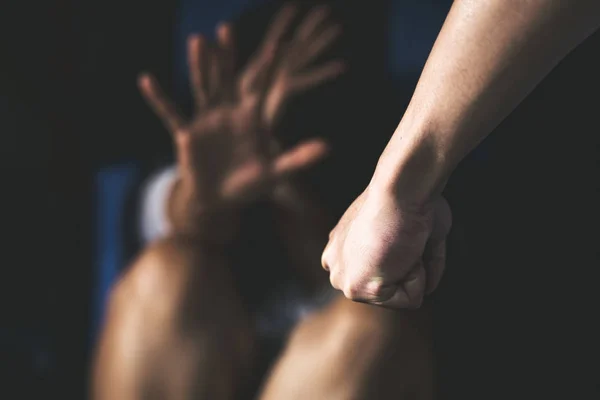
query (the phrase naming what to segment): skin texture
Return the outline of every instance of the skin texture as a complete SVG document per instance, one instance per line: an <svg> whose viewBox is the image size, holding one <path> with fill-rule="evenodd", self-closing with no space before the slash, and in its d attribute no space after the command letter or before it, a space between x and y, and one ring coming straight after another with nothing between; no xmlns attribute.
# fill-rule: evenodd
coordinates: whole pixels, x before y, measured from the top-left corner
<svg viewBox="0 0 600 400"><path fill-rule="evenodd" d="M169 210L171 235L147 247L114 287L94 366L92 397L96 399L201 399L222 400L238 398L293 399L432 399L433 371L429 310L394 312L349 301L341 296L299 323L293 331L283 353L266 377L253 376L259 354L254 324L233 277L233 240L238 232L240 208L258 198L271 200L276 206L278 225L291 266L299 271L309 289L327 287L327 277L319 267L320 252L327 236L328 219L324 212L290 176L322 159L328 146L318 138L282 152L272 131L290 97L339 74L343 65L337 60L306 69L306 64L332 44L340 29L326 20L327 8L313 8L293 33L290 44L281 39L296 12L294 6L286 6L277 15L257 53L239 74L231 74L230 60L234 59L231 25L218 27L218 43L213 46L197 35L189 40L190 74L197 109L189 122L179 115L150 75L140 77L140 90L168 128L175 143L180 178L171 192ZM244 261L260 276L261 259ZM258 377L263 383L258 393L249 393L249 387Z"/></svg>
<svg viewBox="0 0 600 400"><path fill-rule="evenodd" d="M292 174L317 162L325 155L327 148L323 140L317 139L302 143L282 154L272 134L273 126L283 112L285 103L293 96L340 74L345 66L339 61L331 61L322 65L307 68L307 64L312 61L331 45L339 34L340 28L332 23L322 27L327 10L323 8L315 9L298 28L290 41L284 41L283 37L296 13L296 7L288 6L282 9L266 34L265 39L254 57L238 75L234 76L234 52L232 26L225 24L217 28L218 43L214 46L207 43L202 36L194 35L189 38L188 48L191 84L196 106L192 117L186 121L168 98L164 95L151 75L143 74L139 80L141 92L172 135L177 149L177 159L180 176L174 201L172 218L179 231L192 228L182 226L190 221L190 215L211 215L255 199L286 179ZM196 230L203 225L194 217L191 227Z"/></svg>
<svg viewBox="0 0 600 400"><path fill-rule="evenodd" d="M111 295L106 322L97 350L93 380L92 399L227 399L246 398L273 399L396 399L400 398L426 400L433 399L434 383L430 320L427 306L417 310L389 310L353 302L339 296L329 305L300 322L293 330L282 353L267 375L258 393L248 392L248 386L257 378L253 373L260 350L251 318L234 286L226 252L218 252L193 236L173 235L153 244L142 253L115 287Z"/></svg>
<svg viewBox="0 0 600 400"><path fill-rule="evenodd" d="M322 266L329 271L332 285L343 292L350 299L395 308L418 307L425 293L434 290L440 279L444 269L445 239L451 224L450 208L440 194L449 176L459 161L490 133L567 53L597 29L600 24L600 3L592 0L568 1L516 1L494 0L487 1L461 0L454 3L430 55L407 110L379 161L372 180L361 196L351 205L330 236L330 240L322 255Z"/></svg>

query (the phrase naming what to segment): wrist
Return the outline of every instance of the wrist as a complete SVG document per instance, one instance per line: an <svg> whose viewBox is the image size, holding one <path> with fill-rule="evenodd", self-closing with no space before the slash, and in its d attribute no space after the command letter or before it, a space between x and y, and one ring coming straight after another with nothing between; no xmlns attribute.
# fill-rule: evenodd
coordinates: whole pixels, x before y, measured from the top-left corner
<svg viewBox="0 0 600 400"><path fill-rule="evenodd" d="M171 230L175 233L182 233L209 238L212 241L222 244L231 241L237 232L239 227L239 215L233 208L219 207L217 205L209 206L202 203L192 185L187 184L185 179L180 178L173 184L166 211L171 225Z"/></svg>
<svg viewBox="0 0 600 400"><path fill-rule="evenodd" d="M400 204L418 207L428 204L435 198L440 195L451 171L447 158L432 126L427 124L410 124L405 117L398 127L379 160L370 185L374 190L386 192L395 196Z"/></svg>

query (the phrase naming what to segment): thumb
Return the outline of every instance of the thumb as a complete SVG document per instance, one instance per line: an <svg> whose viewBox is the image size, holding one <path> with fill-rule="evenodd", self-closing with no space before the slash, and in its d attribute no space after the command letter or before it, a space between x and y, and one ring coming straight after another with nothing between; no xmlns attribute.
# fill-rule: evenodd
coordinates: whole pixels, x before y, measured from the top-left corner
<svg viewBox="0 0 600 400"><path fill-rule="evenodd" d="M276 178L284 178L298 171L308 167L316 163L324 158L328 151L328 145L321 139L313 139L302 143L282 154L275 159L273 165L273 176Z"/></svg>
<svg viewBox="0 0 600 400"><path fill-rule="evenodd" d="M418 263L402 282L397 285L394 292L390 298L384 301L376 302L372 303L378 305L385 307L397 309L415 308L419 308L423 300L425 285L425 272L422 261Z"/></svg>

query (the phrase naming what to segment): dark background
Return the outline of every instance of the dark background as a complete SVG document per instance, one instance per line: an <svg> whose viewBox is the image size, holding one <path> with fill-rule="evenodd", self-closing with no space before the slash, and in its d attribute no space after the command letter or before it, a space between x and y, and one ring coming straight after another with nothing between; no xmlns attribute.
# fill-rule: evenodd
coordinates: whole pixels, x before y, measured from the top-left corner
<svg viewBox="0 0 600 400"><path fill-rule="evenodd" d="M93 346L92 311L94 299L98 199L96 173L109 166L132 163L145 173L171 160L170 139L140 98L135 83L139 71L151 70L180 102L188 101L181 78L182 34L195 27L181 15L191 8L190 2L162 1L93 1L55 0L28 2L9 0L1 5L0 106L2 201L0 209L3 232L0 284L0 398L85 398L89 359ZM481 357L500 356L520 331L498 324L498 314L522 310L514 315L524 320L560 311L561 326L568 322L570 330L585 330L570 304L590 304L591 298L557 301L555 280L549 287L536 279L540 273L567 274L572 285L578 285L597 265L597 234L565 236L565 232L593 231L597 203L598 71L599 33L595 35L567 58L536 90L459 168L446 191L455 212L454 246L451 255L459 267L450 269L440 291L439 317L447 358L458 357L477 363ZM450 3L449 1L332 1L333 16L344 25L344 38L334 52L348 60L349 72L337 82L311 92L290 106L291 112L282 128L287 145L309 136L325 136L338 151L309 178L315 189L334 214L339 216L370 178L378 156L400 118ZM279 2L257 1L234 13L242 62L252 53ZM514 293L524 296L535 283L543 289L526 308L523 297L497 295L510 275L523 274L511 266L521 253L531 267ZM467 330L506 344L468 358L458 345ZM199 2L207 14L232 15L222 2ZM463 382L468 378L445 374L440 382ZM527 235L537 227L548 225L544 235ZM460 295L449 295L453 287L463 284ZM471 280L485 283L477 287L464 284ZM474 305L473 297L485 299ZM8 395L18 389L19 396Z"/></svg>

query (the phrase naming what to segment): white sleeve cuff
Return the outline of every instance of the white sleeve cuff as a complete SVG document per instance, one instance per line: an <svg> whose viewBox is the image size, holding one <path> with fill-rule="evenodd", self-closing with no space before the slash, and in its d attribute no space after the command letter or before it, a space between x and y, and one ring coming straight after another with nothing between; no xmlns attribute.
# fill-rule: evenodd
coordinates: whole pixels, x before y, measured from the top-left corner
<svg viewBox="0 0 600 400"><path fill-rule="evenodd" d="M141 201L141 208L139 228L139 234L144 244L146 244L166 236L170 230L170 225L167 213L167 205L173 184L177 181L178 174L176 166L171 166L163 169L149 178L143 186Z"/></svg>

